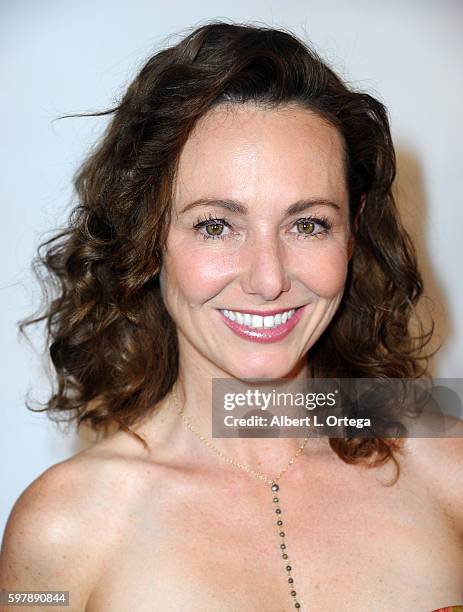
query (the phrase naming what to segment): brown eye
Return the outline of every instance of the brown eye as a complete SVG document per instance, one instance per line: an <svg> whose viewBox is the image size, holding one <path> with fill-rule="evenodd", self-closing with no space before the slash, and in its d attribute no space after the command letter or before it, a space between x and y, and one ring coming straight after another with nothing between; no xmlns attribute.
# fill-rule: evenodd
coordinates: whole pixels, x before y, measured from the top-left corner
<svg viewBox="0 0 463 612"><path fill-rule="evenodd" d="M218 236L222 234L224 227L224 225L219 223L210 223L205 226L207 234L211 235L212 236Z"/></svg>
<svg viewBox="0 0 463 612"><path fill-rule="evenodd" d="M315 226L314 222L305 220L300 220L302 221L298 221L296 225L298 230L301 234L311 234L314 230Z"/></svg>

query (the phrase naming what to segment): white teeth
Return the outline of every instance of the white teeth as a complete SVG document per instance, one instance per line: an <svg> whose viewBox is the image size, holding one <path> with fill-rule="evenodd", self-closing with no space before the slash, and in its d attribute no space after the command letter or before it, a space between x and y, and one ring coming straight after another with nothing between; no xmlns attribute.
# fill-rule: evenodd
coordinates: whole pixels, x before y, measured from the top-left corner
<svg viewBox="0 0 463 612"><path fill-rule="evenodd" d="M255 328L272 328L285 323L295 314L295 309L292 309L285 312L274 315L263 316L257 315L250 315L252 314L228 310L222 310L221 312L228 318L233 321L235 321L239 324Z"/></svg>
<svg viewBox="0 0 463 612"><path fill-rule="evenodd" d="M274 316L264 316L263 319L263 323L265 328L269 328L274 326L275 322L274 320Z"/></svg>

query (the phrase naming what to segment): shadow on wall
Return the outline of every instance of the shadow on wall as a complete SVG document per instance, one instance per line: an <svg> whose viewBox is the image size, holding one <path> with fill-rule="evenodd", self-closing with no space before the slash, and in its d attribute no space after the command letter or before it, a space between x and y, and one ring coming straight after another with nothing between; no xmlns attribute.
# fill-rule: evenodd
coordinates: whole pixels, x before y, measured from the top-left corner
<svg viewBox="0 0 463 612"><path fill-rule="evenodd" d="M403 223L410 235L416 248L420 270L423 278L424 286L424 295L418 307L418 312L422 318L426 332L429 328L430 316L435 320L435 331L433 337L426 350L428 353L443 345L452 332L452 324L448 307L443 289L429 257L426 242L426 233L429 227L427 216L427 202L420 162L416 154L412 151L399 145L396 149L397 161L397 175L394 187L394 194ZM439 351L430 361L429 365L430 373L435 376L439 358Z"/></svg>

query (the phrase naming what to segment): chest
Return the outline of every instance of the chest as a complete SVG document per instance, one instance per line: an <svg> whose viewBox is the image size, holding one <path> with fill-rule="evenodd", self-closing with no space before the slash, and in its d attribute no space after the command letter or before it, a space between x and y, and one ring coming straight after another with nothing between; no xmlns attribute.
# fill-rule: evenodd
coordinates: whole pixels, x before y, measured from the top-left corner
<svg viewBox="0 0 463 612"><path fill-rule="evenodd" d="M146 499L127 514L124 534L109 560L87 608L87 612L135 609L140 612L177 610L200 611L284 611L294 609L295 600L301 602L301 610L358 612L370 610L425 611L463 602L463 547L456 532L438 504L423 492L412 489L406 494L398 489L374 486L355 489L332 483L288 492L282 486L277 504L270 490L237 491L218 484L169 499Z"/></svg>

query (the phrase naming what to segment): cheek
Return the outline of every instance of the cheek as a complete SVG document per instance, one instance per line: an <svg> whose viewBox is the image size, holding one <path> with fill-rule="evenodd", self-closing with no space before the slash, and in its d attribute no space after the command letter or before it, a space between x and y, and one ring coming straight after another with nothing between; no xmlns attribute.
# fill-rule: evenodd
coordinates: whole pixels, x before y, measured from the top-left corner
<svg viewBox="0 0 463 612"><path fill-rule="evenodd" d="M161 273L161 286L163 295L168 297L187 300L191 306L201 304L217 295L224 287L230 274L230 262L217 253L212 253L206 249L179 249L170 249L164 259L164 264Z"/></svg>
<svg viewBox="0 0 463 612"><path fill-rule="evenodd" d="M346 250L341 245L331 244L315 249L306 257L300 258L297 262L297 276L310 290L321 298L330 299L336 297L339 293L343 291L346 280L348 268L348 258Z"/></svg>
<svg viewBox="0 0 463 612"><path fill-rule="evenodd" d="M192 247L184 248L178 243L174 243L165 254L160 277L162 294L166 302L186 301L192 307L202 304L218 295L236 276L238 271L248 268L241 252L228 253L220 252L220 243L217 248ZM304 284L313 294L325 299L332 299L343 291L348 269L348 259L347 250L343 244L331 242L325 244L315 245L302 255L300 251L291 253L286 261L287 270L293 281Z"/></svg>

